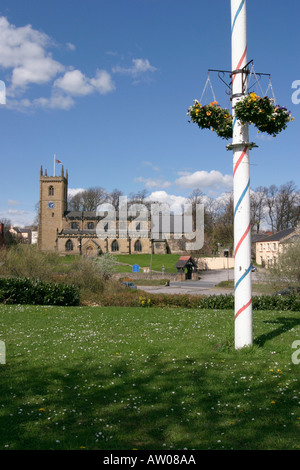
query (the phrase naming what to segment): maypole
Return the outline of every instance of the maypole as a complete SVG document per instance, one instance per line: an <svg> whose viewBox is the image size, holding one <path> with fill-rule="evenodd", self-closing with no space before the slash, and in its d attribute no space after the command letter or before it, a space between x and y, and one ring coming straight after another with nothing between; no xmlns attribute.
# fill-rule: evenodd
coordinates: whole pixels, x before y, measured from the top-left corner
<svg viewBox="0 0 300 470"><path fill-rule="evenodd" d="M231 27L232 67L232 105L233 127L233 138L231 147L233 151L233 182L234 204L234 255L235 259L234 276L235 315L234 319L235 329L235 348L238 349L252 344L252 300L251 265L251 233L250 210L250 192L249 143L248 124L240 122L234 115L234 108L237 102L244 97L247 92L247 73L246 69L247 59L246 16L246 0L231 0Z"/></svg>
<svg viewBox="0 0 300 470"><path fill-rule="evenodd" d="M248 94L248 84L253 70L257 82L257 76L268 75L270 81L270 74L262 73L255 74L253 67L250 72L248 65L254 61L247 62L246 0L231 0L231 32L232 66L230 71L214 69L207 70L217 72L220 79L229 87L232 101L232 116L229 110L223 108L216 102L209 76L205 85L201 99L208 84L210 84L214 99L209 105L202 105L198 100L194 100L194 104L188 108L188 114L192 122L196 123L200 129L208 129L216 132L218 136L224 139L232 139L232 143L226 146L228 150L233 150L233 188L234 210L234 256L235 260L234 277L234 301L235 305L234 318L235 348L239 349L253 344L252 325L252 292L251 269L251 228L250 205L250 173L249 150L258 146L249 140L248 124L254 124L260 132L265 132L274 137L287 127L288 122L293 120L287 108L275 104L274 100L266 96L261 97L253 93ZM231 80L230 86L221 78L226 73L230 74Z"/></svg>

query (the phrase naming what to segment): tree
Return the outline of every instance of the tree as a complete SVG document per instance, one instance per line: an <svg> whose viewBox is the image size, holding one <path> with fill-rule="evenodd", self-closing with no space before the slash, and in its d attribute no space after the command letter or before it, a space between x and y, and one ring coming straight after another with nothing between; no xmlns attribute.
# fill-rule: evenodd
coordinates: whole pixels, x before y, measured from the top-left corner
<svg viewBox="0 0 300 470"><path fill-rule="evenodd" d="M271 266L266 273L272 285L277 289L288 286L293 287L300 287L300 265L299 261L300 257L300 235L296 235L283 244L283 251L278 255L278 259L275 265Z"/></svg>
<svg viewBox="0 0 300 470"><path fill-rule="evenodd" d="M118 209L119 205L119 200L122 195L123 197L123 192L117 189L115 189L110 193L108 195L108 201L113 205L115 209Z"/></svg>
<svg viewBox="0 0 300 470"><path fill-rule="evenodd" d="M93 187L75 194L69 201L69 209L76 211L96 211L98 206L103 203L107 201L108 195L106 191L101 187Z"/></svg>
<svg viewBox="0 0 300 470"><path fill-rule="evenodd" d="M215 210L212 232L212 239L211 243L217 251L220 245L224 248L228 248L233 253L234 241L234 231L233 226L234 222L233 199L233 193L231 192L224 195L221 199L214 202Z"/></svg>
<svg viewBox="0 0 300 470"><path fill-rule="evenodd" d="M276 215L276 230L279 231L285 229L290 228L295 226L297 222L297 209L299 209L299 192L297 195L296 188L296 184L292 181L290 181L285 184L281 186L278 191L275 199Z"/></svg>
<svg viewBox="0 0 300 470"><path fill-rule="evenodd" d="M264 188L265 194L266 212L267 216L266 220L270 224L272 232L276 232L296 226L300 219L299 203L300 195L293 181L290 181L278 187L272 184L269 188Z"/></svg>
<svg viewBox="0 0 300 470"><path fill-rule="evenodd" d="M255 191L251 191L250 196L251 223L251 227L252 231L256 230L257 233L259 233L261 224L264 217L265 208L266 202L266 188L259 186Z"/></svg>

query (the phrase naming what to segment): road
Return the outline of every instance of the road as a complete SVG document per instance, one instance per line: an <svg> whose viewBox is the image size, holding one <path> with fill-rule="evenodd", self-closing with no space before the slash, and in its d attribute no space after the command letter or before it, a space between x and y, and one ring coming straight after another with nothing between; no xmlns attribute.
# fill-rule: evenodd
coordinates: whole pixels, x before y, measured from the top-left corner
<svg viewBox="0 0 300 470"><path fill-rule="evenodd" d="M201 279L197 281L176 281L170 282L170 286L138 286L138 289L151 293L181 294L206 295L226 294L233 293L233 288L217 288L216 285L222 281L233 280L234 274L233 270L211 270L201 272L200 275ZM252 281L257 280L257 273L252 273Z"/></svg>

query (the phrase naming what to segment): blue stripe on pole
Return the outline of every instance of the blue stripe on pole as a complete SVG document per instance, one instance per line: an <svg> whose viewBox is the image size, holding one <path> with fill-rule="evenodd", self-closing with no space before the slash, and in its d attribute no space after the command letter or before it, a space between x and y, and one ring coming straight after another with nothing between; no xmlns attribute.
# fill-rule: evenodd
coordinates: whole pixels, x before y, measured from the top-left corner
<svg viewBox="0 0 300 470"><path fill-rule="evenodd" d="M250 185L250 178L248 182L248 183L240 197L237 203L236 207L234 211L234 215L235 217L238 208L242 201L242 200L244 197Z"/></svg>
<svg viewBox="0 0 300 470"><path fill-rule="evenodd" d="M236 284L234 288L235 291L236 289L242 280L250 273L251 269L251 264L248 269L245 272L239 279Z"/></svg>
<svg viewBox="0 0 300 470"><path fill-rule="evenodd" d="M232 128L233 130L234 128L234 127L237 121L237 117L234 117Z"/></svg>
<svg viewBox="0 0 300 470"><path fill-rule="evenodd" d="M244 5L245 1L246 0L242 0L240 5L237 11L232 24L232 28L231 32L233 31L235 24L236 21L238 16L242 9Z"/></svg>

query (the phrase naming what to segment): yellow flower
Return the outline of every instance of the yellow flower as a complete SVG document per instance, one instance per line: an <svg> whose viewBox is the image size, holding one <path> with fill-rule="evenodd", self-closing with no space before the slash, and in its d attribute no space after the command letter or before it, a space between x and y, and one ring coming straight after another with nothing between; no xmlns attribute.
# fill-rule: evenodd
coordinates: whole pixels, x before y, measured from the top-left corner
<svg viewBox="0 0 300 470"><path fill-rule="evenodd" d="M251 94L250 92L250 97L252 101L256 101L257 97L256 93L252 92Z"/></svg>

